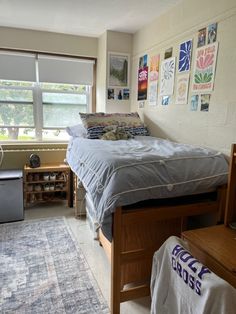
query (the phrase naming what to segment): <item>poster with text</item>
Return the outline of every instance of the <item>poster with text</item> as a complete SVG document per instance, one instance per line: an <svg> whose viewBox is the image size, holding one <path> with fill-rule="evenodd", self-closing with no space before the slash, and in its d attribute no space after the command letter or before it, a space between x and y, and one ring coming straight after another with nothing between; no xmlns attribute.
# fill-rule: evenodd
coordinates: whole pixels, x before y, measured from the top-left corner
<svg viewBox="0 0 236 314"><path fill-rule="evenodd" d="M176 95L176 104L187 104L188 102L188 95L189 77L189 73L185 74L183 74L178 76L177 80Z"/></svg>
<svg viewBox="0 0 236 314"><path fill-rule="evenodd" d="M158 85L159 73L159 69L160 55L155 55L150 58L150 63L149 82L149 105L151 106L155 106L157 105L158 91Z"/></svg>
<svg viewBox="0 0 236 314"><path fill-rule="evenodd" d="M160 91L160 95L163 96L168 95L172 95L173 93L174 87L175 69L175 57L171 58L170 58L163 61L161 65L161 72Z"/></svg>
<svg viewBox="0 0 236 314"><path fill-rule="evenodd" d="M195 92L201 92L212 91L214 86L214 80L216 63L218 44L218 42L215 42L215 43L196 49L195 60L195 64L194 68L193 79L192 90Z"/></svg>
<svg viewBox="0 0 236 314"><path fill-rule="evenodd" d="M142 56L139 61L138 80L138 100L146 100L147 98L148 77L148 72L147 59L147 55Z"/></svg>
<svg viewBox="0 0 236 314"><path fill-rule="evenodd" d="M190 70L191 60L192 44L192 40L188 40L180 44L179 56L178 71L181 72L188 71Z"/></svg>

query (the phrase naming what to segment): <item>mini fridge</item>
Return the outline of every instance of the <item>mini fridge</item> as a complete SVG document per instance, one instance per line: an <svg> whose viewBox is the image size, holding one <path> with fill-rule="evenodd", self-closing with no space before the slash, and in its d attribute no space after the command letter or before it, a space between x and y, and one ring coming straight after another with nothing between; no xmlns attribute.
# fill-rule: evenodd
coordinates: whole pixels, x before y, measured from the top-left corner
<svg viewBox="0 0 236 314"><path fill-rule="evenodd" d="M23 170L0 170L0 223L13 221L24 220L24 213L23 190Z"/></svg>

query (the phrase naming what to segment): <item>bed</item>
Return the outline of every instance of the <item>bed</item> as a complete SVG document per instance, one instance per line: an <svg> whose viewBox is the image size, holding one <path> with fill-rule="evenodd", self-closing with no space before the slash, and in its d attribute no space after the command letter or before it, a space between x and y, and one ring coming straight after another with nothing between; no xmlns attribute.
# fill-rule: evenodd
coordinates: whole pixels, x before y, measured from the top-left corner
<svg viewBox="0 0 236 314"><path fill-rule="evenodd" d="M186 228L187 217L208 213L216 213L219 219L223 216L225 192L225 184L227 183L228 165L223 155L215 151L191 145L181 144L149 136L136 136L127 140L111 141L96 139L90 139L79 136L72 136L67 148L67 160L72 170L82 183L91 201L90 214L99 228L99 241L104 248L111 262L111 313L120 313L120 303L145 296L150 295L150 279L153 254L170 235L179 236L182 230Z"/></svg>

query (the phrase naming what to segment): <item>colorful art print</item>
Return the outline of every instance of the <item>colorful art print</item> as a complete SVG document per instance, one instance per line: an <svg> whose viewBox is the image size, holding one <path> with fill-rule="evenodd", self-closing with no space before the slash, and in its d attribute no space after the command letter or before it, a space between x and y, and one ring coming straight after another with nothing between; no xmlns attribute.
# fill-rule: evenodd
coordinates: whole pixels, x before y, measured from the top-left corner
<svg viewBox="0 0 236 314"><path fill-rule="evenodd" d="M147 95L148 79L148 67L146 66L147 67L140 68L138 72L138 100L145 100L147 99Z"/></svg>
<svg viewBox="0 0 236 314"><path fill-rule="evenodd" d="M187 104L188 100L188 94L189 78L189 74L181 74L183 75L179 75L177 79L176 96L176 104Z"/></svg>
<svg viewBox="0 0 236 314"><path fill-rule="evenodd" d="M216 41L215 43L196 49L195 60L195 64L193 76L193 81L192 90L195 91L212 91L214 86L214 82L215 70L217 54L218 44Z"/></svg>
<svg viewBox="0 0 236 314"><path fill-rule="evenodd" d="M217 23L214 23L208 26L208 38L207 42L208 44L213 43L216 41L217 35Z"/></svg>
<svg viewBox="0 0 236 314"><path fill-rule="evenodd" d="M129 89L123 89L123 98L124 100L128 100L129 99L130 91Z"/></svg>
<svg viewBox="0 0 236 314"><path fill-rule="evenodd" d="M198 32L198 42L197 47L201 47L205 45L206 43L206 28L202 28L204 29L200 29Z"/></svg>
<svg viewBox="0 0 236 314"><path fill-rule="evenodd" d="M147 67L147 55L145 55L139 58L139 69L142 68Z"/></svg>
<svg viewBox="0 0 236 314"><path fill-rule="evenodd" d="M108 94L108 99L114 99L115 95L114 94L114 89L108 89L108 93L107 96Z"/></svg>
<svg viewBox="0 0 236 314"><path fill-rule="evenodd" d="M211 94L202 94L201 97L201 109L199 110L204 111L209 111L209 107Z"/></svg>
<svg viewBox="0 0 236 314"><path fill-rule="evenodd" d="M108 71L108 86L111 87L128 87L129 83L128 81L129 73L129 55L125 55L117 53L112 53L110 52L108 53L109 57L108 62L109 60Z"/></svg>
<svg viewBox="0 0 236 314"><path fill-rule="evenodd" d="M150 82L149 87L149 105L151 106L155 106L157 105L158 89L159 70L160 57L159 53L158 55L155 55L150 58L150 67L149 78Z"/></svg>
<svg viewBox="0 0 236 314"><path fill-rule="evenodd" d="M164 106L169 105L170 101L170 96L163 96L162 99L162 105L166 105Z"/></svg>
<svg viewBox="0 0 236 314"><path fill-rule="evenodd" d="M173 48L171 47L170 49L169 47L166 51L165 49L164 59L166 59L172 57Z"/></svg>
<svg viewBox="0 0 236 314"><path fill-rule="evenodd" d="M199 95L192 95L191 100L191 105L190 110L193 111L197 111L198 109Z"/></svg>
<svg viewBox="0 0 236 314"><path fill-rule="evenodd" d="M192 40L188 40L180 44L179 56L178 71L181 72L188 71L190 70L191 62L192 43Z"/></svg>
<svg viewBox="0 0 236 314"><path fill-rule="evenodd" d="M149 72L150 70L149 77L150 81L158 81L159 75L159 67L160 59L160 55L158 54L159 55L152 56L150 59L150 65Z"/></svg>
<svg viewBox="0 0 236 314"><path fill-rule="evenodd" d="M161 80L160 85L161 83L160 90L160 94L161 96L172 95L173 93L174 87L175 69L175 58L173 57L174 58L170 58L163 61L161 65Z"/></svg>

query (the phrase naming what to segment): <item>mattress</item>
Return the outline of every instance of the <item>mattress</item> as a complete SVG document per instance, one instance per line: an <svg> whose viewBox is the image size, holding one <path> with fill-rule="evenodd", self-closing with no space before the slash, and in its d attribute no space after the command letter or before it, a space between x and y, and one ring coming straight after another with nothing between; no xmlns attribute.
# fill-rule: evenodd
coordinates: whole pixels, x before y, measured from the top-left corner
<svg viewBox="0 0 236 314"><path fill-rule="evenodd" d="M129 205L143 200L169 198L187 195L203 193L214 190L219 186L227 183L228 168L228 164L222 153L210 149L184 144L177 143L149 136L137 136L133 139L114 141L94 140L77 137L72 138L68 144L67 155L67 160L71 168L77 175L90 195L96 211L96 220L103 229L111 230L111 226L112 214L115 210L117 206Z"/></svg>

